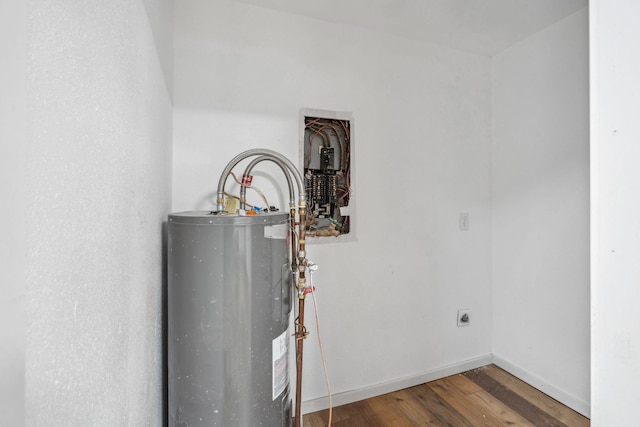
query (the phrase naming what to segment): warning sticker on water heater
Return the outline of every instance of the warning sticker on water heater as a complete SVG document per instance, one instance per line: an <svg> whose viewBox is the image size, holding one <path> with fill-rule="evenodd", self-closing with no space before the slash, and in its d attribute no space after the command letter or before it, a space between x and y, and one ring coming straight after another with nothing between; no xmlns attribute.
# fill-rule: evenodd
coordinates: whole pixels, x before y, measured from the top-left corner
<svg viewBox="0 0 640 427"><path fill-rule="evenodd" d="M274 400L288 387L288 361L289 335L288 328L285 332L273 340L272 345L273 350L272 355L272 368L273 400Z"/></svg>
<svg viewBox="0 0 640 427"><path fill-rule="evenodd" d="M272 239L286 239L288 235L289 229L289 224L276 224L274 225L269 225L264 227L264 237Z"/></svg>

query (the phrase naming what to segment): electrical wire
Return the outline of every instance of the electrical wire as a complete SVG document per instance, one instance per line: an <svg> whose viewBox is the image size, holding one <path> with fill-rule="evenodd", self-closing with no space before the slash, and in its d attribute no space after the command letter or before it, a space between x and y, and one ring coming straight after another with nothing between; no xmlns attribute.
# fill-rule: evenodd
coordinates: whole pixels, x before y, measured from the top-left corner
<svg viewBox="0 0 640 427"><path fill-rule="evenodd" d="M334 190L335 204L331 209L337 216L341 207L348 206L352 195L351 180L350 149L351 127L349 121L333 119L305 117L305 142L305 149L306 153L304 158L305 182L311 202L316 201L318 197L324 197L317 194L318 190L312 184L312 178L315 174L311 172L310 167L315 138L322 139L320 146L332 146L337 142L340 152L339 170L336 171L336 182ZM342 220L342 229L341 234L349 233L349 217L345 216ZM312 203L308 214L320 211ZM315 232L310 228L310 236L316 236Z"/></svg>
<svg viewBox="0 0 640 427"><path fill-rule="evenodd" d="M343 140L348 146L350 143L350 133L348 123L344 120L323 119L319 118L315 120L307 122L306 127L315 132L315 134L324 133L330 141L330 136L324 129L331 129L335 135L336 140L340 147L340 169L345 171L348 167L348 163L345 161L348 154L343 144Z"/></svg>
<svg viewBox="0 0 640 427"><path fill-rule="evenodd" d="M342 139L337 130L333 125L329 124L322 124L316 125L320 127L317 128L315 124L313 125L307 125L307 129L309 129L314 132L309 138L310 142L309 154L310 156L312 150L311 141L312 137L319 136L323 139L325 146L331 146L331 137L327 131L328 129L332 130L335 135L335 139L340 147L340 169L344 169L343 165L345 154L345 152L343 144Z"/></svg>
<svg viewBox="0 0 640 427"><path fill-rule="evenodd" d="M247 185L246 188L249 188L257 192L265 203L265 207L268 211L270 205L265 196L259 189L251 185ZM242 185L242 184L238 179L235 174L231 171L230 174L236 182L240 185ZM239 197L235 196L231 196L238 199L239 199ZM253 208L253 206L246 204L249 206Z"/></svg>
<svg viewBox="0 0 640 427"><path fill-rule="evenodd" d="M320 323L314 285L312 279L313 275L311 270L309 270L309 284L311 291L312 298L314 306L317 338L318 343L319 347L328 394L329 412L328 422L327 427L331 427L332 421L332 396L327 366L326 365L326 359L322 343L320 329Z"/></svg>
<svg viewBox="0 0 640 427"><path fill-rule="evenodd" d="M240 197L236 195L229 193L225 191L223 194L228 197L235 198L233 199L240 200ZM245 205L253 210L254 206L250 204L245 202Z"/></svg>

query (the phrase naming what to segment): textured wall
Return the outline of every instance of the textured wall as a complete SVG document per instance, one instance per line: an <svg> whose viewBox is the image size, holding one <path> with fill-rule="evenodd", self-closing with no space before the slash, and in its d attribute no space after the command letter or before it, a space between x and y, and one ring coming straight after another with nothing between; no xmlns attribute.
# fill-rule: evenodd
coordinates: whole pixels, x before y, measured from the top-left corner
<svg viewBox="0 0 640 427"><path fill-rule="evenodd" d="M161 315L162 281L162 223L169 209L171 138L171 43L171 3L167 1L79 1L30 1L28 61L29 144L27 162L27 304L26 409L28 426L115 426L160 426L162 415L162 338Z"/></svg>
<svg viewBox="0 0 640 427"><path fill-rule="evenodd" d="M19 426L23 424L24 412L25 291L24 282L24 256L25 248L24 231L25 219L24 198L24 181L26 158L26 118L27 114L26 89L27 84L26 71L26 27L27 5L21 0L7 0L0 3L0 56L2 63L0 70L0 159L0 200L2 201L0 251L1 266L0 273L0 336L3 340L0 349L0 426Z"/></svg>

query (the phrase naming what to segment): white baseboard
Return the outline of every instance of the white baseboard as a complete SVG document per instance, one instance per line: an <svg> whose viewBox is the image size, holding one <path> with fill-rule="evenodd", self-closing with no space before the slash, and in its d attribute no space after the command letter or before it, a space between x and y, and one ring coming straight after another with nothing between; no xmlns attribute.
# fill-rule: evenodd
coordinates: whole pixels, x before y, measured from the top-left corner
<svg viewBox="0 0 640 427"><path fill-rule="evenodd" d="M388 393L400 390L463 372L493 363L493 356L489 354L483 356L420 373L413 376L386 382L355 390L333 394L332 397L332 406L334 407L355 402ZM302 406L302 413L305 414L327 409L329 406L328 397L321 398L303 401Z"/></svg>
<svg viewBox="0 0 640 427"><path fill-rule="evenodd" d="M493 355L493 363L511 374L539 390L586 417L590 419L590 402L585 401L559 388L524 369L499 356Z"/></svg>
<svg viewBox="0 0 640 427"><path fill-rule="evenodd" d="M417 374L413 376L386 382L359 389L339 393L332 395L332 403L334 407L351 403L388 393L400 390L484 366L493 363L513 375L590 419L590 402L581 399L559 388L500 356L490 354L465 361L445 366ZM328 397L319 398L303 401L301 413L305 414L327 409L329 405Z"/></svg>

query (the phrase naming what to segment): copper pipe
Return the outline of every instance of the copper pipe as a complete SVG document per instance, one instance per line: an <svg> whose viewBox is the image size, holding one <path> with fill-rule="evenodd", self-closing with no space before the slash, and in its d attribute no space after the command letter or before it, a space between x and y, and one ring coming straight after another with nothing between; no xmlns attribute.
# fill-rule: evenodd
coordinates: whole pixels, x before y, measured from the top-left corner
<svg viewBox="0 0 640 427"><path fill-rule="evenodd" d="M302 388L302 378L303 356L303 342L306 337L306 332L304 326L304 311L305 299L302 295L299 299L299 309L298 320L296 324L296 399L294 419L294 427L300 427L301 423L301 410Z"/></svg>
<svg viewBox="0 0 640 427"><path fill-rule="evenodd" d="M296 225L295 214L295 206L293 203L290 208L290 230L289 234L290 238L291 254L291 270L294 275L297 269L298 263L298 247L295 242L296 236L295 229Z"/></svg>
<svg viewBox="0 0 640 427"><path fill-rule="evenodd" d="M306 213L306 202L301 201L298 210L299 227L298 246L298 255L300 260L298 267L299 271L298 282L298 297L299 301L298 308L298 319L296 325L296 398L294 420L294 427L300 427L301 416L302 384L303 348L303 342L307 335L304 325L305 290L306 282L305 274L306 266L305 241Z"/></svg>
<svg viewBox="0 0 640 427"><path fill-rule="evenodd" d="M302 260L306 260L306 253L305 249L306 237L306 204L307 204L306 200L300 200L299 205L298 211L299 229L299 256ZM304 278L304 271L301 272Z"/></svg>

